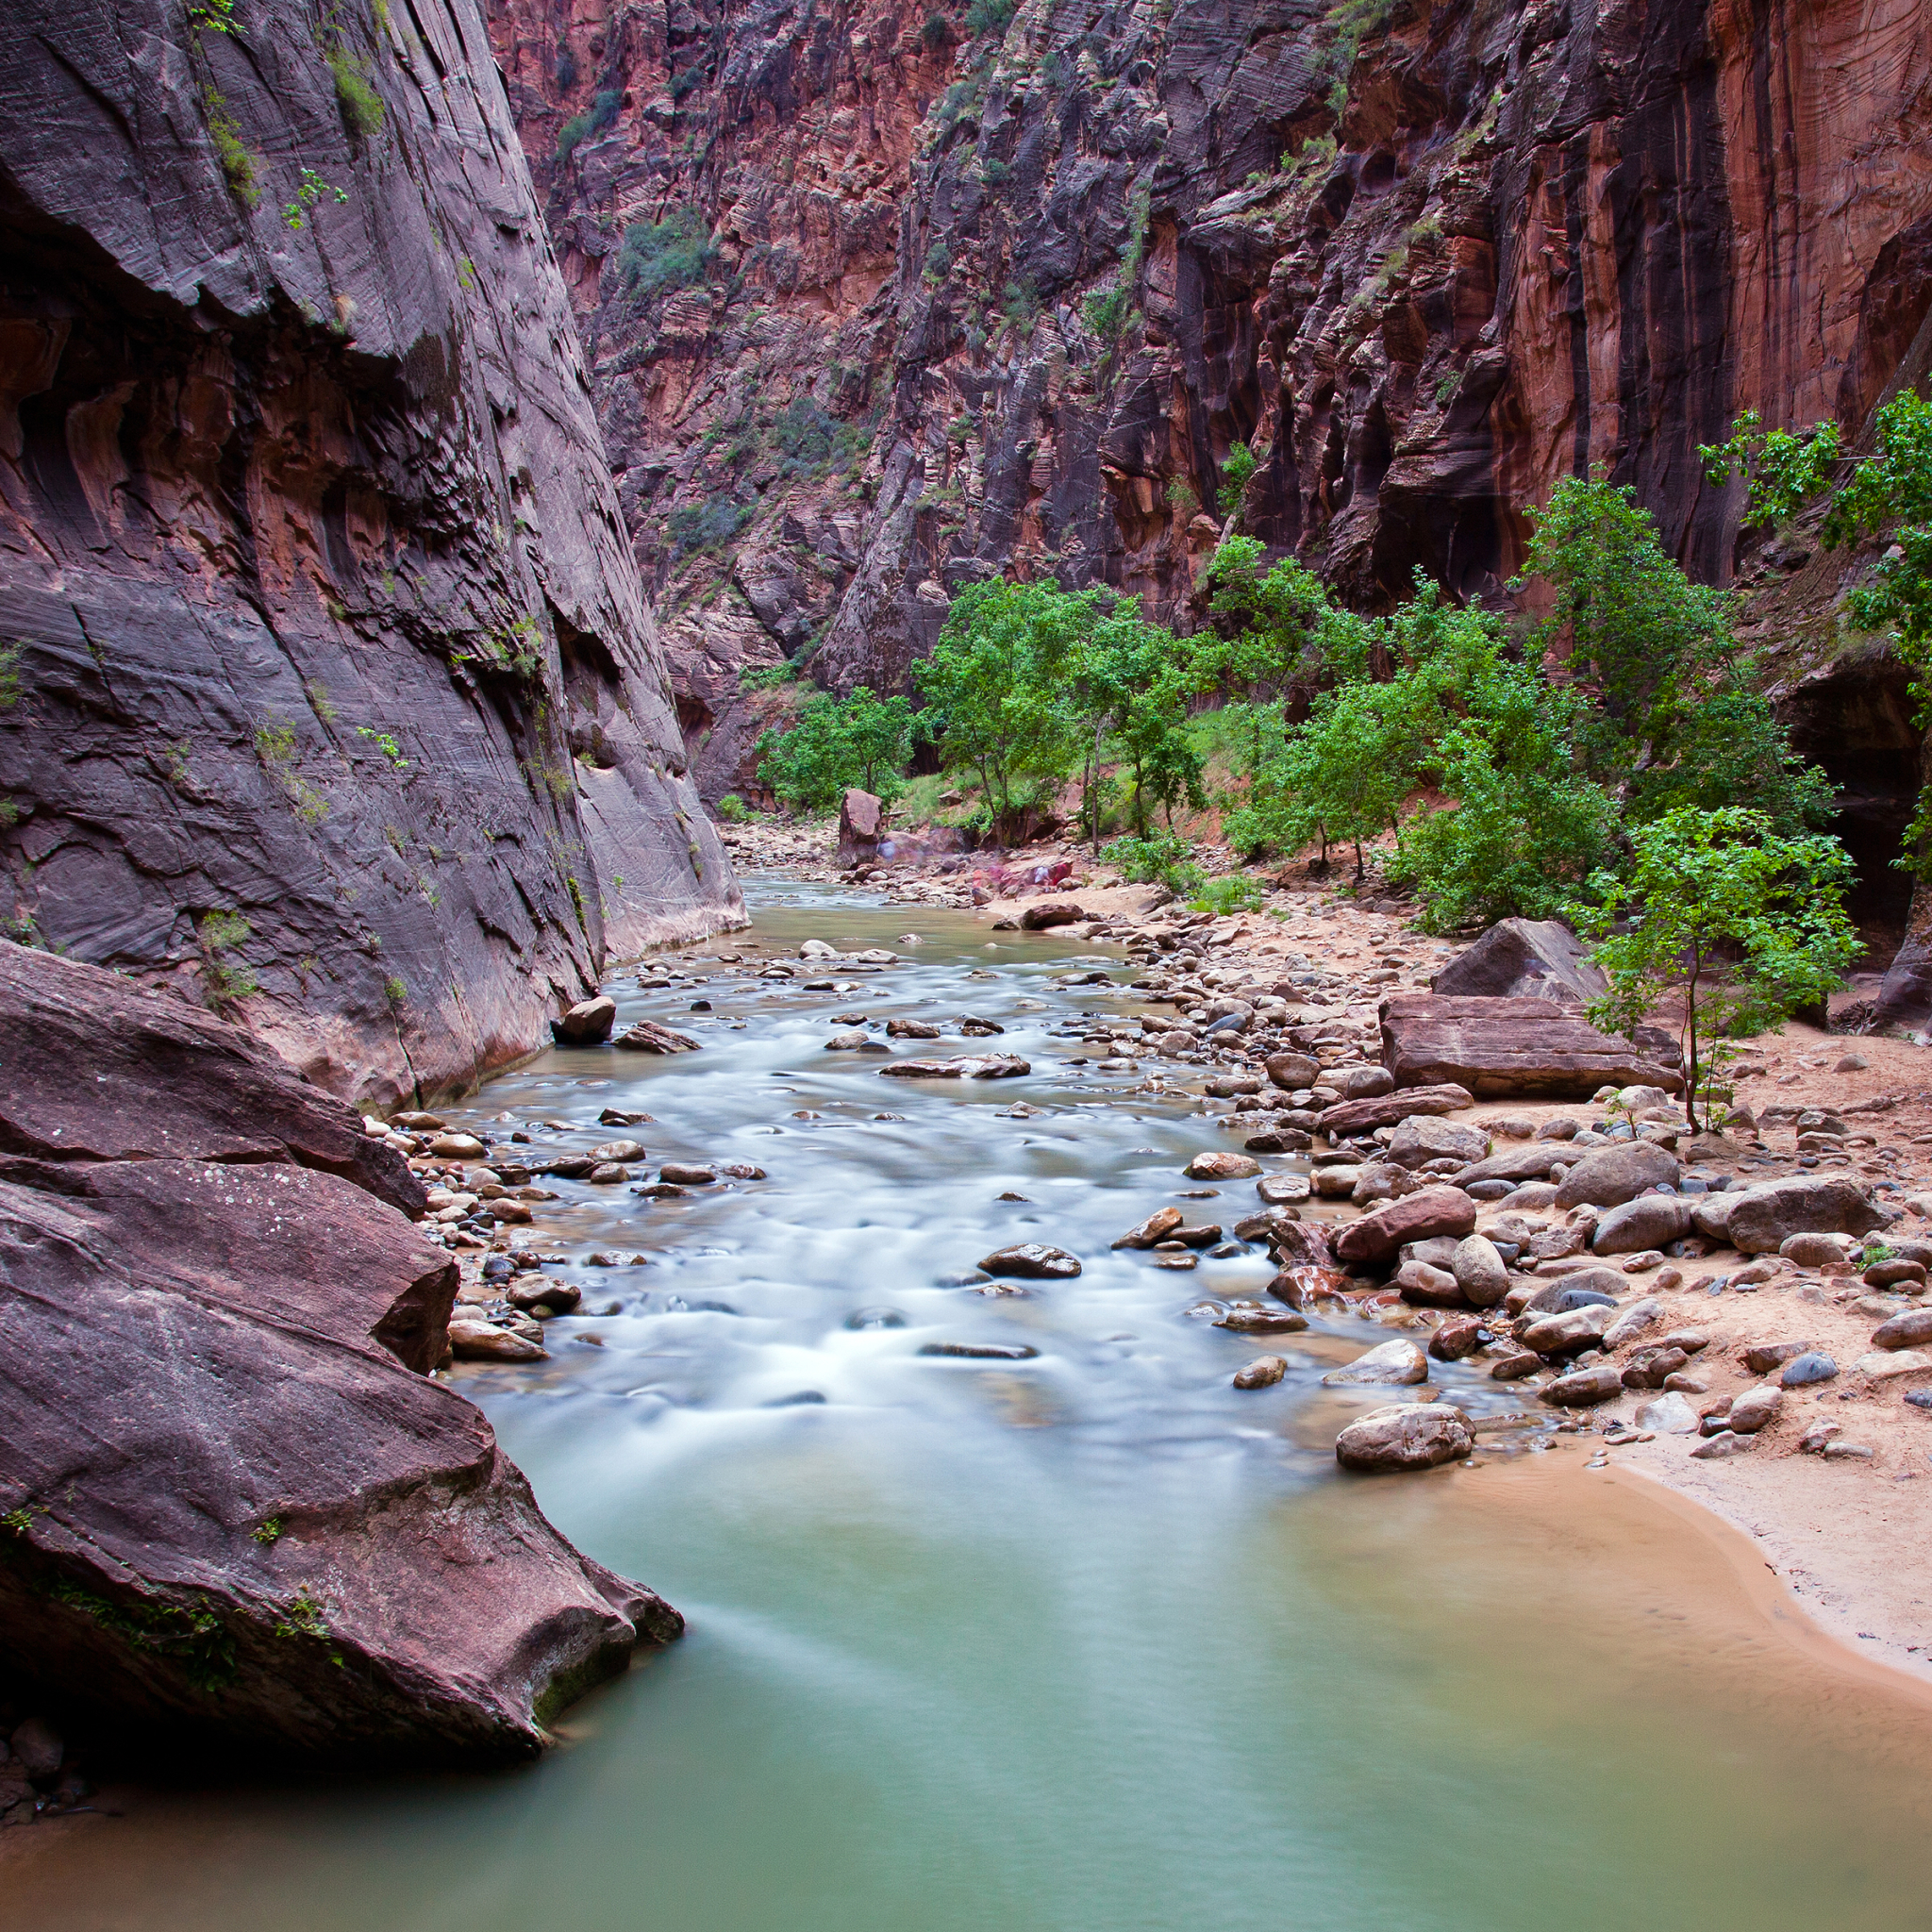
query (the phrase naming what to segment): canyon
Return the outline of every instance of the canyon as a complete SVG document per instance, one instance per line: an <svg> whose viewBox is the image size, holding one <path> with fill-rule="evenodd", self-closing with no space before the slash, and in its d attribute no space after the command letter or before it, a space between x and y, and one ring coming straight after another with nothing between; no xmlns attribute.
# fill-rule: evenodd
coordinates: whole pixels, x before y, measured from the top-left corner
<svg viewBox="0 0 1932 1932"><path fill-rule="evenodd" d="M1744 630L1804 751L1846 791L1839 828L1860 863L1859 916L1886 953L1913 927L1884 1008L1916 1024L1932 1007L1919 960L1929 914L1891 862L1920 781L1920 739L1902 665L1843 620L1841 593L1868 559L1820 551L1814 528L1741 531L1742 486L1712 484L1698 453L1750 409L1776 427L1837 420L1856 442L1889 391L1932 369L1932 22L1908 0L1706 0L1698 6L1210 0L915 7L867 0L777 0L744 8L500 1L491 30L579 325L627 530L655 597L691 767L708 799L753 783L758 735L787 711L787 667L834 690L903 688L961 584L1006 571L1115 587L1183 631L1200 622L1199 570L1230 527L1302 559L1359 608L1388 608L1424 570L1462 595L1507 605L1533 509L1563 475L1599 469L1632 488L1690 574L1745 592ZM1239 490L1227 472L1237 443L1260 459Z"/></svg>

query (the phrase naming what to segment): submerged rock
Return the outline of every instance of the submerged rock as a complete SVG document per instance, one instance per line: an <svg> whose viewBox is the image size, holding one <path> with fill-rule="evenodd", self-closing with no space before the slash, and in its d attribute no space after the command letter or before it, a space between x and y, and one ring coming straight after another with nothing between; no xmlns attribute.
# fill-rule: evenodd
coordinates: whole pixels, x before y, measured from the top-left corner
<svg viewBox="0 0 1932 1932"><path fill-rule="evenodd" d="M983 1258L977 1265L989 1275L1046 1279L1071 1278L1081 1274L1081 1262L1074 1256L1061 1248L1041 1243L1018 1243L1000 1249Z"/></svg>

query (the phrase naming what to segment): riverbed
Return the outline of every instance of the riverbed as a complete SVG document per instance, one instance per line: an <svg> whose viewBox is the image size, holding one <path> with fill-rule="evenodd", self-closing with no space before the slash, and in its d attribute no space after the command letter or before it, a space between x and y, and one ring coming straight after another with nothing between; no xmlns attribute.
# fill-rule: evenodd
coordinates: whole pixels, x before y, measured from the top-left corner
<svg viewBox="0 0 1932 1932"><path fill-rule="evenodd" d="M1338 1423L1381 1398L1322 1391L1319 1374L1388 1332L1349 1319L1257 1343L1185 1313L1202 1298L1258 1295L1272 1272L1259 1247L1173 1273L1109 1241L1158 1206L1229 1224L1258 1205L1250 1182L1204 1194L1178 1171L1194 1152L1231 1144L1184 1093L1151 1091L1147 1068L1102 1069L1074 1022L1124 1012L1118 955L822 888L761 884L756 937L894 950L903 962L819 991L692 958L682 988L617 991L622 1011L691 1031L704 1050L665 1058L564 1050L493 1082L450 1123L527 1132L537 1152L632 1133L658 1158L756 1164L766 1175L660 1199L560 1182L542 1240L583 1291L582 1313L547 1324L548 1362L457 1371L566 1535L681 1607L690 1634L567 1715L564 1748L517 1774L108 1795L122 1817L75 1817L13 1835L8 1922L45 1927L590 1932L1209 1932L1665 1926L1923 1927L1932 1712L1920 1690L1820 1641L1741 1540L1544 1429L1501 1431L1472 1464L1407 1478L1341 1478L1331 1453ZM879 1077L880 1055L824 1051L838 1015L994 1020L996 1040L893 1042L898 1056L995 1046L1033 1064L1019 1080L916 1082ZM992 1248L1031 1240L1080 1255L1080 1278L986 1295L974 1265ZM1507 1390L1451 1365L1436 1380L1478 1411L1520 1407ZM1238 1392L1230 1374L1265 1347L1294 1364L1275 1388ZM1008 1360L923 1355L934 1343L1035 1351ZM649 1113L637 1127L598 1126L604 1108Z"/></svg>

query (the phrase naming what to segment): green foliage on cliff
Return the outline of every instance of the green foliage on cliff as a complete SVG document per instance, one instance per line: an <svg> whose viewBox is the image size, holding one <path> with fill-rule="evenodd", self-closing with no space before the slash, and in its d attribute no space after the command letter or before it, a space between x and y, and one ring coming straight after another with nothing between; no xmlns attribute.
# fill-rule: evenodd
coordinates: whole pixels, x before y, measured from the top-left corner
<svg viewBox="0 0 1932 1932"><path fill-rule="evenodd" d="M591 108L568 119L559 129L555 158L559 162L567 161L583 142L603 132L613 124L622 106L622 92L615 90L604 90L595 94Z"/></svg>
<svg viewBox="0 0 1932 1932"><path fill-rule="evenodd" d="M1117 275L1108 291L1090 294L1083 305L1084 317L1096 335L1109 346L1119 341L1131 311L1133 294L1143 257L1152 199L1147 188L1137 191L1128 203L1128 232Z"/></svg>
<svg viewBox="0 0 1932 1932"><path fill-rule="evenodd" d="M1004 32L1017 9L1018 0L972 0L964 21L969 36L975 39L985 35Z"/></svg>
<svg viewBox="0 0 1932 1932"><path fill-rule="evenodd" d="M635 223L627 225L616 266L621 287L631 295L648 298L690 287L702 280L716 258L716 247L700 210L688 204L674 204L657 223Z"/></svg>
<svg viewBox="0 0 1932 1932"><path fill-rule="evenodd" d="M1724 482L1740 467L1750 480L1746 513L1756 522L1790 517L1808 502L1830 492L1820 537L1828 549L1845 550L1879 537L1890 540L1866 580L1849 595L1850 617L1861 629L1887 634L1911 674L1919 729L1932 728L1932 403L1907 388L1881 408L1875 422L1875 453L1849 465L1835 424L1819 424L1807 438L1780 431L1765 433L1755 412L1739 419L1728 442L1700 449L1713 482ZM1932 790L1922 791L1900 863L1921 879L1932 879Z"/></svg>
<svg viewBox="0 0 1932 1932"><path fill-rule="evenodd" d="M351 128L365 140L373 140L380 131L385 120L385 105L373 85L366 64L340 42L325 54L342 115Z"/></svg>

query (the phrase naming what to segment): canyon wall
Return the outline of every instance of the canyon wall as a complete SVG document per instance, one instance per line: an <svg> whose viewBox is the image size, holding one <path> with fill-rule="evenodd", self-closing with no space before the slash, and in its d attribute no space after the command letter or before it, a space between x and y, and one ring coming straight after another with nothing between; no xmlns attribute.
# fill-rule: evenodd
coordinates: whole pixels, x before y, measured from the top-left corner
<svg viewBox="0 0 1932 1932"><path fill-rule="evenodd" d="M1893 672L1846 641L1833 613L1844 560L1820 564L1800 533L1738 555L1739 492L1708 484L1695 452L1749 408L1780 425L1834 417L1857 432L1922 332L1932 290L1932 16L1912 0L1030 0L1016 10L854 0L709 1L496 0L491 31L583 329L629 533L656 591L690 755L708 796L741 783L774 694L740 691L740 674L807 659L817 682L900 684L961 582L1009 568L1119 586L1185 628L1197 570L1221 535L1225 458L1238 440L1261 456L1237 508L1242 528L1312 563L1354 603L1384 608L1424 569L1468 595L1505 601L1534 507L1560 475L1599 466L1636 489L1690 570L1768 592L1803 575L1809 601L1759 600L1769 675L1806 688L1813 749L1841 780L1874 783L1870 753L1909 768L1918 736L1881 690ZM1900 798L1882 785L1866 813L1881 844L1905 822ZM1835 739L1833 678L1873 730Z"/></svg>
<svg viewBox="0 0 1932 1932"><path fill-rule="evenodd" d="M339 1093L375 1102L458 1088L545 1041L547 1018L593 984L604 960L739 917L736 888L691 785L665 669L610 479L568 300L475 0L361 0L271 7L256 0L14 0L0 16L0 829L13 934L150 980L180 981Z"/></svg>

